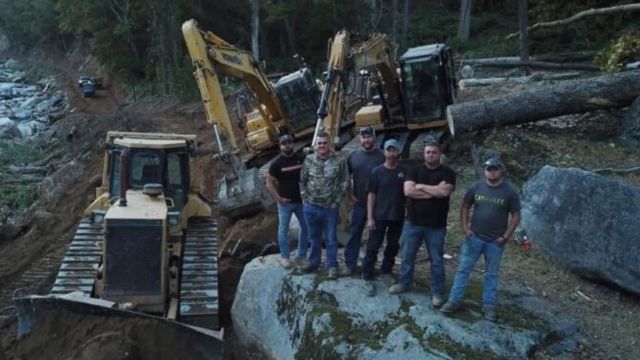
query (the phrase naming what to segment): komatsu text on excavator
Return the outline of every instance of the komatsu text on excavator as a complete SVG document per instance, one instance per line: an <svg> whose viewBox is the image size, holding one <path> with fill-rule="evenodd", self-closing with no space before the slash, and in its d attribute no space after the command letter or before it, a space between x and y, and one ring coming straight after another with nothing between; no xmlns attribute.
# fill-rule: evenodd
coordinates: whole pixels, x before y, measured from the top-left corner
<svg viewBox="0 0 640 360"><path fill-rule="evenodd" d="M236 48L213 33L200 30L195 20L183 22L182 31L194 68L194 75L197 81L208 121L212 124L219 150L219 156L227 166L226 173L218 182L218 201L222 213L232 218L247 216L269 207L273 201L258 173L258 169L247 167L245 162L269 150L277 149L277 139L280 134L287 133L299 138L313 135L314 116L319 100L319 89L309 69L305 67L279 79L273 86L255 60L250 52ZM250 113L247 117L245 141L247 151L243 153L241 144L236 140L236 133L226 106L218 74L234 77L243 80L249 89L257 96L256 111Z"/></svg>

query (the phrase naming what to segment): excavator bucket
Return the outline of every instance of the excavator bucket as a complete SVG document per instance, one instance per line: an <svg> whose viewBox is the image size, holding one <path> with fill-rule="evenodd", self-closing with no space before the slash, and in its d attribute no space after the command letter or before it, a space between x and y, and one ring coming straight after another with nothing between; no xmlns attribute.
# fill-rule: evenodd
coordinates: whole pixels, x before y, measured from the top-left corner
<svg viewBox="0 0 640 360"><path fill-rule="evenodd" d="M65 295L31 296L14 298L13 301L18 313L18 339L28 344L25 348L43 349L55 342L57 358L80 359L108 359L129 357L140 359L176 359L176 358L209 360L222 358L222 336L220 332L184 324L152 315L115 308L112 302L87 297L78 292ZM25 354L34 358L43 358L45 354Z"/></svg>
<svg viewBox="0 0 640 360"><path fill-rule="evenodd" d="M218 197L220 209L224 215L234 219L242 217L246 217L271 207L275 202L269 193L264 183L259 177L258 168L237 170L238 178L232 179L226 177L219 180L218 185L219 192Z"/></svg>

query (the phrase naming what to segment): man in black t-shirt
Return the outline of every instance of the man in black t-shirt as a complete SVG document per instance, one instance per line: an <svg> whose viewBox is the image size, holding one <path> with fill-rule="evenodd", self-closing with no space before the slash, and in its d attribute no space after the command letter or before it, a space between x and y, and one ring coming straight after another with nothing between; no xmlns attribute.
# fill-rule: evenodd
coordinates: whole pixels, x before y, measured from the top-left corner
<svg viewBox="0 0 640 360"><path fill-rule="evenodd" d="M402 262L399 283L392 286L388 292L395 294L408 291L412 285L416 254L424 239L431 262L432 284L431 289L432 305L439 308L444 302L443 298L445 275L443 255L450 196L454 189L456 180L456 176L452 169L440 163L441 151L438 142L427 142L424 148L425 163L410 170L404 184L404 192L407 198L407 214L402 233Z"/></svg>
<svg viewBox="0 0 640 360"><path fill-rule="evenodd" d="M267 179L267 187L278 204L279 225L278 226L278 240L283 267L287 268L291 267L290 258L288 230L292 214L294 213L300 225L300 230L298 239L297 256L295 261L298 266L303 266L306 261L308 245L308 241L307 228L303 212L303 207L301 198L299 185L301 168L304 160L301 155L294 154L293 139L290 134L283 134L279 139L281 153L274 159L269 168Z"/></svg>
<svg viewBox="0 0 640 360"><path fill-rule="evenodd" d="M386 235L387 242L381 267L381 274L390 274L399 248L399 241L405 212L404 208L405 200L403 189L406 172L405 167L397 163L401 148L398 142L393 139L385 141L384 148L385 160L384 164L374 168L371 172L367 188L368 193L367 208L367 227L369 231L369 236L366 248L366 253L363 263L363 277L365 281L365 291L368 296L375 296L375 286L373 281L373 270L379 250Z"/></svg>

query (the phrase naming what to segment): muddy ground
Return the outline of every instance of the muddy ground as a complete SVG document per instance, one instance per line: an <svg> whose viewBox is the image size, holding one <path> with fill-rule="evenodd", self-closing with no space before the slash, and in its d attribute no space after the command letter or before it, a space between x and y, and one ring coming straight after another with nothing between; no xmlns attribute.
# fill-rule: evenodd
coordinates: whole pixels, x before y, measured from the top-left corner
<svg viewBox="0 0 640 360"><path fill-rule="evenodd" d="M162 340L150 341L142 335L134 335L128 331L144 324L125 323L100 327L101 322L75 318L76 326L65 327L55 342L43 343L38 336L17 341L16 336L16 320L9 300L14 293L48 293L58 265L83 210L91 201L101 167L101 141L108 130L147 131L196 133L201 144L194 181L201 185L207 198L215 199L215 182L222 166L213 159L212 134L199 102L179 104L160 99L139 101L124 97L125 91L112 82L94 99L83 99L75 82L78 76L91 61L76 54L63 62L38 63L57 74L70 99L71 111L54 125L55 135L40 144L49 153L60 150L60 155L52 160L59 167L74 158L86 166L84 174L71 184L56 203L36 202L24 217L21 236L0 244L0 360L41 358L45 353L54 358L83 358L82 351L113 350L113 354L141 354L137 358L144 358L143 354L154 354L148 346L157 346ZM524 170L516 173L520 181L536 167L545 163L589 169L607 167L631 167L640 163L640 151L617 141L620 112L605 112L584 116L566 117L555 122L485 131L453 140L447 154L458 175L458 186L452 200L446 252L453 256L447 266L447 274L452 274L456 265L458 246L462 240L457 214L464 189L476 179L472 158L471 143L498 149L514 160L519 153L526 155ZM507 247L503 263L502 282L526 288L533 294L546 298L558 309L577 319L581 326L582 340L574 358L609 359L640 359L640 298L609 286L586 280L554 264L535 248L525 254L515 242ZM275 238L277 221L275 212L271 211L233 224L221 219L220 276L222 324L230 329L231 321L229 313L237 283L245 263L258 254L269 249ZM462 99L472 99L519 89L507 86L499 88L475 88L461 94ZM426 260L416 276L420 289L427 289ZM619 178L640 187L640 176L631 174ZM89 343L77 341L84 334L96 339ZM536 354L536 358L549 358L542 349ZM522 139L537 146L522 147ZM232 358L232 348L226 356ZM177 343L167 338L166 343Z"/></svg>

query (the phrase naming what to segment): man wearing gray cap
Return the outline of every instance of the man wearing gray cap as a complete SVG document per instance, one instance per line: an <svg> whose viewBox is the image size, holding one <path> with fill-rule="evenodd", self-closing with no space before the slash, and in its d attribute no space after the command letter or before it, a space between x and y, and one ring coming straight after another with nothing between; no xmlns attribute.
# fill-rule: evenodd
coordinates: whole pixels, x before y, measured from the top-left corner
<svg viewBox="0 0 640 360"><path fill-rule="evenodd" d="M351 190L349 193L349 199L352 205L349 235L347 243L344 250L345 264L343 271L343 276L351 276L356 269L361 245L361 239L367 219L367 195L366 186L372 169L384 163L385 159L384 153L380 149L375 147L375 132L372 127L366 126L359 130L361 148L348 154L347 163L349 171L351 175Z"/></svg>
<svg viewBox="0 0 640 360"><path fill-rule="evenodd" d="M288 269L291 265L290 262L289 239L288 234L290 221L293 213L295 214L300 226L297 249L296 264L302 266L306 263L307 250L309 246L307 231L307 226L303 212L303 208L299 185L301 168L304 160L302 156L295 154L293 144L293 137L289 134L284 134L279 137L280 150L281 154L273 160L269 167L266 184L273 197L277 201L278 207L278 217L279 221L278 230L278 240L283 267Z"/></svg>
<svg viewBox="0 0 640 360"><path fill-rule="evenodd" d="M379 250L386 235L387 242L384 253L384 257L380 269L382 274L390 274L399 250L399 240L401 232L405 209L404 210L405 199L403 188L406 172L405 167L398 164L400 145L394 138L385 142L384 147L385 163L372 169L367 189L368 194L367 209L367 227L369 234L363 266L363 278L365 282L365 291L368 296L374 296L376 291L373 279L373 270Z"/></svg>
<svg viewBox="0 0 640 360"><path fill-rule="evenodd" d="M496 320L497 289L499 272L504 246L512 235L520 220L520 201L518 193L513 186L503 180L503 163L496 157L491 157L484 162L484 179L473 184L466 192L460 212L461 225L465 235L466 239L461 249L460 260L447 303L442 306L441 311L445 313L450 313L459 309L469 277L480 255L484 256L485 267L483 293L483 314L486 319L492 321ZM470 209L473 208L473 214L469 223Z"/></svg>

